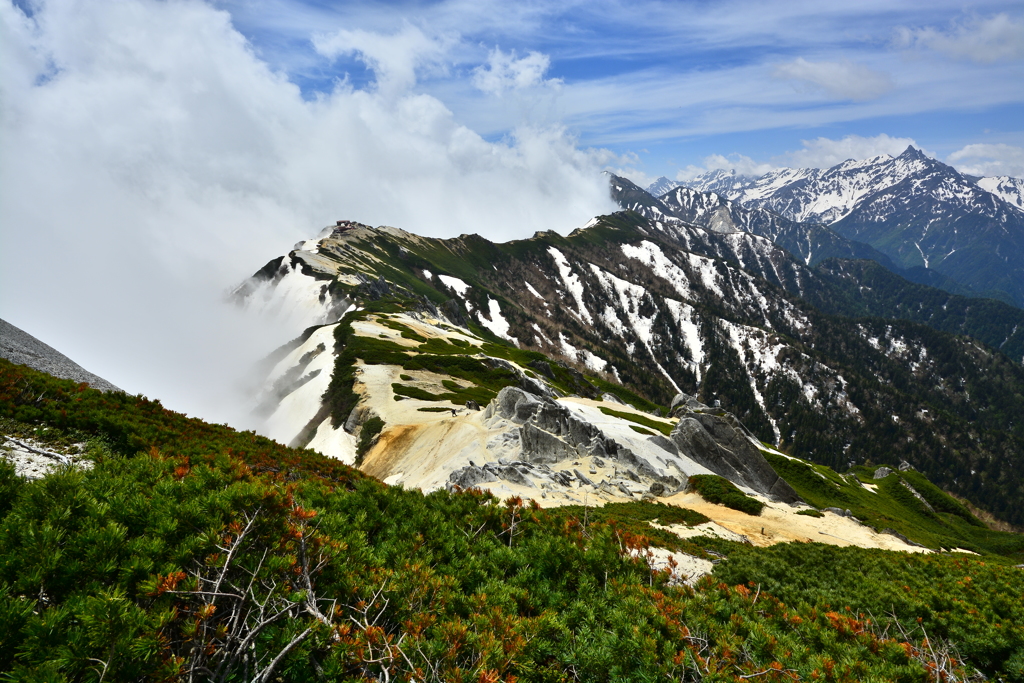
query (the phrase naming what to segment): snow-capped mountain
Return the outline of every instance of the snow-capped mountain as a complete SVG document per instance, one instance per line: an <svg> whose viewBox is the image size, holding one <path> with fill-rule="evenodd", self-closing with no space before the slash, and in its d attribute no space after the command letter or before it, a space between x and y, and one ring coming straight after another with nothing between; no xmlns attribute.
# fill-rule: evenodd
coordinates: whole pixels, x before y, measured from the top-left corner
<svg viewBox="0 0 1024 683"><path fill-rule="evenodd" d="M367 406L383 423L380 439L389 444L432 443L449 457L449 482L463 468L520 459L526 442L499 434L499 420L470 427L465 441L438 441L448 428L434 424L471 399L482 407L497 398L498 389L513 385L534 396L564 402L573 394L620 413L606 394L646 412L692 401L731 412L758 439L802 457L844 467L853 461L905 459L953 490L998 489L1004 469L1024 465L1023 426L1006 416L1024 413L1024 368L997 352L908 321L830 316L796 297L813 294L823 301L853 297L857 287L842 289L765 238L741 231L711 231L672 217L649 221L632 212L600 217L565 238L552 232L499 245L475 235L446 240L429 239L396 229L346 224L273 261L237 290L239 303L263 307L277 299L343 322L314 325L278 355L261 404L276 439L354 454L355 437L344 429L368 421ZM659 440L658 429L675 434L674 423L643 428L656 450L601 432L625 448L619 470L634 456L666 474L674 447ZM566 441L570 423L553 414L535 426L571 459L584 442ZM413 471L415 455L378 462L374 474L386 478ZM672 482L642 472L638 459L631 467L644 486ZM971 477L967 463L985 463L986 478ZM518 414L507 405L487 416ZM371 301L379 314L366 319ZM401 399L401 418L390 408Z"/></svg>
<svg viewBox="0 0 1024 683"><path fill-rule="evenodd" d="M622 208L634 211L653 221L653 226L668 232L677 232L684 243L700 232L692 230L699 227L711 233L726 234L749 233L769 240L807 264L814 265L828 258L867 259L875 260L890 268L896 268L888 257L866 244L848 240L822 224L802 223L790 220L768 209L746 207L713 191L701 191L679 186L657 198L623 178L611 176L612 195ZM732 239L738 243L746 239L738 236ZM761 272L759 274L771 280L771 275Z"/></svg>
<svg viewBox="0 0 1024 683"><path fill-rule="evenodd" d="M674 181L676 186L687 187L705 193L715 193L729 199L735 199L734 195L752 182L754 177L737 174L735 170L714 169L686 181ZM647 189L656 196L660 197L664 192L655 192L652 188Z"/></svg>
<svg viewBox="0 0 1024 683"><path fill-rule="evenodd" d="M672 180L666 177L662 176L646 188L646 191L656 197L658 197L682 185L681 181Z"/></svg>
<svg viewBox="0 0 1024 683"><path fill-rule="evenodd" d="M990 293L1024 306L1024 212L1020 208L1022 182L1015 179L986 178L976 181L910 147L897 157L884 155L860 161L850 160L828 169L780 169L755 179L737 178L728 189L722 181L723 172L714 171L687 183L693 189L718 192L748 208L768 209L794 221L826 224L843 237L868 244L888 256L901 270L920 266L935 270L978 293Z"/></svg>
<svg viewBox="0 0 1024 683"><path fill-rule="evenodd" d="M977 180L976 184L983 189L999 197L1008 203L1020 209L1024 210L1024 180L1007 176L997 176L995 177L982 177Z"/></svg>

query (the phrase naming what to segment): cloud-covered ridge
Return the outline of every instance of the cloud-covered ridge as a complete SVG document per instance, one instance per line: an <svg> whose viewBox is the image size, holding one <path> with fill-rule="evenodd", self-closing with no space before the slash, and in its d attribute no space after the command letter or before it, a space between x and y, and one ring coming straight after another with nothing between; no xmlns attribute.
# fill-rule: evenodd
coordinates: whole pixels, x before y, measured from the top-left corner
<svg viewBox="0 0 1024 683"><path fill-rule="evenodd" d="M105 4L72 0L38 3L31 18L7 0L0 1L0 224L0 301L5 317L127 389L161 396L171 406L217 420L226 419L217 389L197 392L194 387L227 386L282 333L242 319L219 303L227 289L299 240L342 217L438 236L477 232L495 241L525 236L537 230L568 230L613 207L600 171L610 155L580 148L562 127L519 128L498 141L488 141L463 124L438 98L409 90L419 69L434 62L438 40L412 28L391 37L406 50L398 55L378 51L372 35L356 31L323 39L323 52L351 50L363 55L387 85L360 90L340 81L330 93L307 99L285 74L271 70L233 25L231 15L202 3L139 0Z"/></svg>

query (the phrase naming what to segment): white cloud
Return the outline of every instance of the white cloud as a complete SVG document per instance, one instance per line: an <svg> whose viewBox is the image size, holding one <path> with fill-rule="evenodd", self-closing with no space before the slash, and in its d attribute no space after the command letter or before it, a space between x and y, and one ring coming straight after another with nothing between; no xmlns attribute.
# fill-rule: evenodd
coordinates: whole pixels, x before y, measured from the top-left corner
<svg viewBox="0 0 1024 683"><path fill-rule="evenodd" d="M888 75L865 66L847 61L835 62L810 62L802 58L798 58L794 61L777 65L773 73L774 77L785 80L792 80L820 91L832 99L861 101L875 99L892 89L893 85Z"/></svg>
<svg viewBox="0 0 1024 683"><path fill-rule="evenodd" d="M919 147L913 138L902 138L882 134L871 137L849 135L837 140L821 137L811 140L801 140L802 149L785 153L772 160L781 166L804 168L828 168L849 159L862 160L886 154L896 156L902 153L909 146Z"/></svg>
<svg viewBox="0 0 1024 683"><path fill-rule="evenodd" d="M522 237L536 230L568 230L612 208L602 170L610 155L580 148L562 128L524 128L494 144L459 123L437 98L401 90L435 52L411 31L403 55L387 55L357 36L351 42L396 89L359 91L341 83L333 92L308 102L285 76L271 71L232 25L230 16L198 1L125 0L117 3L65 0L39 3L31 20L7 0L0 0L0 305L2 315L126 390L158 396L170 407L219 420L236 419L227 390L252 359L292 332L268 328L219 303L229 287L336 219L347 218L439 236L476 232L495 241Z"/></svg>
<svg viewBox="0 0 1024 683"><path fill-rule="evenodd" d="M947 159L949 163L962 172L972 175L983 176L1009 176L1019 178L1024 178L1024 148L1000 143L996 144L970 144L950 154Z"/></svg>
<svg viewBox="0 0 1024 683"><path fill-rule="evenodd" d="M525 57L517 58L515 49L506 54L496 47L490 52L486 63L473 69L472 83L476 88L488 94L499 95L511 90L524 90L542 85L557 88L561 83L560 79L544 79L544 75L550 66L550 58L546 55L533 51L529 52Z"/></svg>
<svg viewBox="0 0 1024 683"><path fill-rule="evenodd" d="M438 65L453 39L429 37L416 27L407 24L401 30L389 35L362 30L340 30L329 34L315 33L312 40L315 49L320 55L330 58L353 54L358 56L375 73L378 87L391 96L407 90L415 84L417 70L426 66Z"/></svg>
<svg viewBox="0 0 1024 683"><path fill-rule="evenodd" d="M1024 59L1024 22L1015 20L1003 12L986 19L975 18L952 27L948 32L929 27L920 29L901 28L897 33L896 45L906 48L928 48L948 55L954 58L982 63L1003 62Z"/></svg>

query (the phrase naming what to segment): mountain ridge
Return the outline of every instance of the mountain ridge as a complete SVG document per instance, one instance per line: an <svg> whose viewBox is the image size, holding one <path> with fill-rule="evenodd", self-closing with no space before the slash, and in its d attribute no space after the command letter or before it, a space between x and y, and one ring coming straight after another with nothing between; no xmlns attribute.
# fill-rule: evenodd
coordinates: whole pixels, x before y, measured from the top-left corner
<svg viewBox="0 0 1024 683"><path fill-rule="evenodd" d="M93 387L102 391L123 391L110 382L86 370L63 354L19 328L5 321L0 318L0 358L5 358L15 363L22 364L58 377L86 383Z"/></svg>
<svg viewBox="0 0 1024 683"><path fill-rule="evenodd" d="M604 376L665 407L680 390L711 406L717 400L763 440L785 447L793 454L841 468L874 458L903 458L936 478L939 485L977 500L1010 501L1021 495L1010 470L1023 450L1012 414L1019 408L1013 387L1024 384L1022 367L972 341L949 336L912 321L828 316L796 298L800 288L822 287L823 277L765 239L741 232L718 233L687 225L654 221L627 212L601 218L565 237L550 232L498 246L476 235L438 241L391 228L344 229L294 251L274 267L309 282L307 305L315 301L324 310L335 302L404 291L433 315L467 322L470 333L498 347L505 343L559 360L598 381ZM274 290L272 278L260 276L238 291ZM984 479L967 474L967 452L972 462L994 468ZM1013 503L994 502L998 515L1015 516ZM317 416L317 396L294 433ZM316 270L316 276L301 274L304 266Z"/></svg>

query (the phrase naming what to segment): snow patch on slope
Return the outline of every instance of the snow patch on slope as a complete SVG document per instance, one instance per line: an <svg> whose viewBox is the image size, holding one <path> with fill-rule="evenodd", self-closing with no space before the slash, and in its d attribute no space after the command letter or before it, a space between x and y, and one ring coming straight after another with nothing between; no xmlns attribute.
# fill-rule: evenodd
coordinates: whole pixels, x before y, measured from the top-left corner
<svg viewBox="0 0 1024 683"><path fill-rule="evenodd" d="M321 406L321 399L330 382L334 366L334 354L327 352L316 353L317 347L322 343L326 349L333 349L336 324L323 327L315 331L302 345L295 349L276 365L270 376L270 383L278 379L289 369L299 364L301 358L307 354L315 355L302 371L303 377L318 373L295 390L283 397L275 411L267 419L262 430L268 437L284 444L290 443L319 411Z"/></svg>
<svg viewBox="0 0 1024 683"><path fill-rule="evenodd" d="M488 296L488 308L490 320L481 315L479 319L480 324L488 329L497 336L507 339L511 341L518 346L518 340L509 335L510 325L501 313L499 302Z"/></svg>
<svg viewBox="0 0 1024 683"><path fill-rule="evenodd" d="M441 274L437 276L445 285L455 291L460 297L464 297L470 286L465 282L459 278Z"/></svg>
<svg viewBox="0 0 1024 683"><path fill-rule="evenodd" d="M578 275L572 272L571 266L562 252L554 247L549 247L548 252L554 260L559 272L561 278L566 288L572 296L576 303L580 317L588 323L592 323L593 319L586 307L583 300L584 289L582 284Z"/></svg>
<svg viewBox="0 0 1024 683"><path fill-rule="evenodd" d="M338 304L345 303L335 301L329 290L329 281L321 280L305 275L297 265L284 263L274 280L266 280L256 283L254 288L244 299L243 308L259 316L272 319L284 329L300 330L335 320L351 308L347 307L338 310Z"/></svg>

